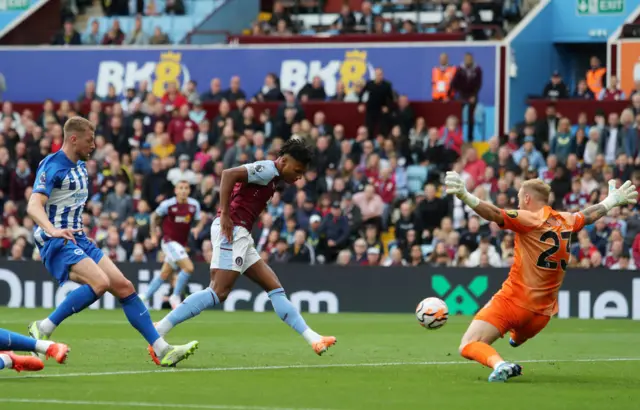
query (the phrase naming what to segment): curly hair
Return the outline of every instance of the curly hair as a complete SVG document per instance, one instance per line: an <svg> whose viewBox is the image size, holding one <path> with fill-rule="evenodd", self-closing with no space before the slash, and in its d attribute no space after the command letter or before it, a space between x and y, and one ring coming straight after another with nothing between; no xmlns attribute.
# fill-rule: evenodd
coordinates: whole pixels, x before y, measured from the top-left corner
<svg viewBox="0 0 640 410"><path fill-rule="evenodd" d="M304 165L309 165L313 158L314 154L310 147L303 141L296 138L292 138L285 142L279 151L278 156L288 155L297 161L298 161Z"/></svg>

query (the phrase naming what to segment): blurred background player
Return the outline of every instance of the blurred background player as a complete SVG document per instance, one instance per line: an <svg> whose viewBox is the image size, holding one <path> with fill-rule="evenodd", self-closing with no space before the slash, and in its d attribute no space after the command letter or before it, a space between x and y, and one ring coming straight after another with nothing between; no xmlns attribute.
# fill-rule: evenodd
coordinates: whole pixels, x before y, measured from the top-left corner
<svg viewBox="0 0 640 410"><path fill-rule="evenodd" d="M491 344L510 330L510 344L514 347L519 346L545 328L551 317L558 312L557 299L570 257L569 247L572 234L606 215L612 208L637 203L638 193L629 180L617 190L615 180L609 181L609 193L605 200L576 213L558 212L547 206L549 202L550 187L538 178L523 183L518 195L519 210L503 210L468 193L463 180L457 172L447 172L445 182L448 194L454 194L481 217L489 221L495 222L502 228L516 232L514 261L503 287L476 315L462 339L460 350L462 356L494 369L489 378L489 382L503 382L512 377L519 376L523 370L519 364L505 362Z"/></svg>
<svg viewBox="0 0 640 410"><path fill-rule="evenodd" d="M23 371L38 371L44 369L44 364L39 357L16 355L12 350L31 352L44 355L46 358L53 357L58 363L62 364L66 361L69 349L66 345L51 341L37 340L4 329L0 329L0 370L5 369L12 369L18 372Z"/></svg>
<svg viewBox="0 0 640 410"><path fill-rule="evenodd" d="M59 151L46 157L38 166L32 194L26 210L37 225L34 237L44 265L62 286L68 279L82 285L69 293L60 305L44 320L33 322L29 327L29 333L34 339L48 340L55 329L68 317L85 309L101 297L106 291L118 297L129 322L153 346L153 350L162 358L155 363L164 366L172 366L191 355L199 345L196 341L180 346L171 346L158 333L154 327L147 309L136 293L132 284L115 265L83 232L82 212L88 199L88 175L85 163L95 148L94 135L95 129L92 123L82 117L71 117L64 125L64 139L62 147Z"/></svg>
<svg viewBox="0 0 640 410"><path fill-rule="evenodd" d="M153 243L159 243L156 234L159 219L162 219L162 233L161 248L165 257L160 274L152 280L146 293L141 297L143 301L150 302L153 296L174 271L180 270L169 302L173 310L181 303L181 295L188 282L190 277L194 270L194 265L187 252L188 241L193 221L197 221L198 225L196 229L201 230L205 221L201 217L200 202L190 197L190 184L186 181L179 181L176 185L174 190L175 196L160 203L157 209L151 214L151 233Z"/></svg>
<svg viewBox="0 0 640 410"><path fill-rule="evenodd" d="M282 147L275 161L260 161L223 171L220 187L220 208L217 219L213 223L211 229L211 240L213 247L213 254L211 260L211 284L208 288L190 295L185 301L157 324L157 328L161 335L165 335L176 325L199 314L205 309L220 304L227 298L239 276L243 274L263 288L268 294L277 315L305 339L319 356L336 343L335 337L324 337L310 329L298 311L289 300L275 273L259 256L250 233L256 220L266 207L267 203L273 195L280 179L289 184L294 183L304 175L313 155L309 147L299 139L290 139Z"/></svg>

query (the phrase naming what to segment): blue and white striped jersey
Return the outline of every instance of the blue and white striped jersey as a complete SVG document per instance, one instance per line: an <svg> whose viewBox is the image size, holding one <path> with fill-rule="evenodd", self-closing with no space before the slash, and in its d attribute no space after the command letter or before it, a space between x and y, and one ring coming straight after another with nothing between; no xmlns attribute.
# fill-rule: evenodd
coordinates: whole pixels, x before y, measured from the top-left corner
<svg viewBox="0 0 640 410"><path fill-rule="evenodd" d="M84 161L73 163L61 149L60 151L49 155L39 164L37 171L33 189L33 193L40 193L49 197L45 205L45 211L54 227L62 229L66 228L83 229L82 218L82 212L89 196L88 183L88 175ZM34 234L35 240L39 246L43 246L45 241L50 238L40 227L36 226Z"/></svg>

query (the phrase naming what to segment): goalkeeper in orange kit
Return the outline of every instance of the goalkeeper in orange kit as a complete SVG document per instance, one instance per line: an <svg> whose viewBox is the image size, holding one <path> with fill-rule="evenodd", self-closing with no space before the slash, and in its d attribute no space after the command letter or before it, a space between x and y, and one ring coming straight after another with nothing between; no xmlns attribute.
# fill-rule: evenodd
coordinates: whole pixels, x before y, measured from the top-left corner
<svg viewBox="0 0 640 410"><path fill-rule="evenodd" d="M541 180L529 180L524 182L518 194L519 210L504 210L481 200L467 192L464 182L456 172L447 172L445 181L447 193L455 195L484 219L495 222L502 228L516 232L514 262L502 287L494 296L477 314L462 338L460 352L463 357L476 361L493 369L488 381L493 382L503 382L512 377L521 375L522 367L515 363L505 362L491 344L510 330L510 344L516 347L532 338L542 330L557 311L557 298L570 257L569 247L572 234L606 215L612 208L637 203L638 192L631 182L627 181L617 190L615 180L609 181L609 193L605 200L576 213L558 212L548 206L550 187Z"/></svg>

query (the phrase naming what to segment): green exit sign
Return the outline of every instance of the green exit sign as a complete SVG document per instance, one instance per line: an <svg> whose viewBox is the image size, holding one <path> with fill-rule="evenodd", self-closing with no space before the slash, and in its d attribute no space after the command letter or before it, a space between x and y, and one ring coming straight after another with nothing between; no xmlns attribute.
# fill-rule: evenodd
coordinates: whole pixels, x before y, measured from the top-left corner
<svg viewBox="0 0 640 410"><path fill-rule="evenodd" d="M25 10L29 8L31 4L31 0L0 0L0 11Z"/></svg>
<svg viewBox="0 0 640 410"><path fill-rule="evenodd" d="M577 0L577 11L579 15L588 15L609 14L622 13L624 10L624 6L625 0Z"/></svg>

